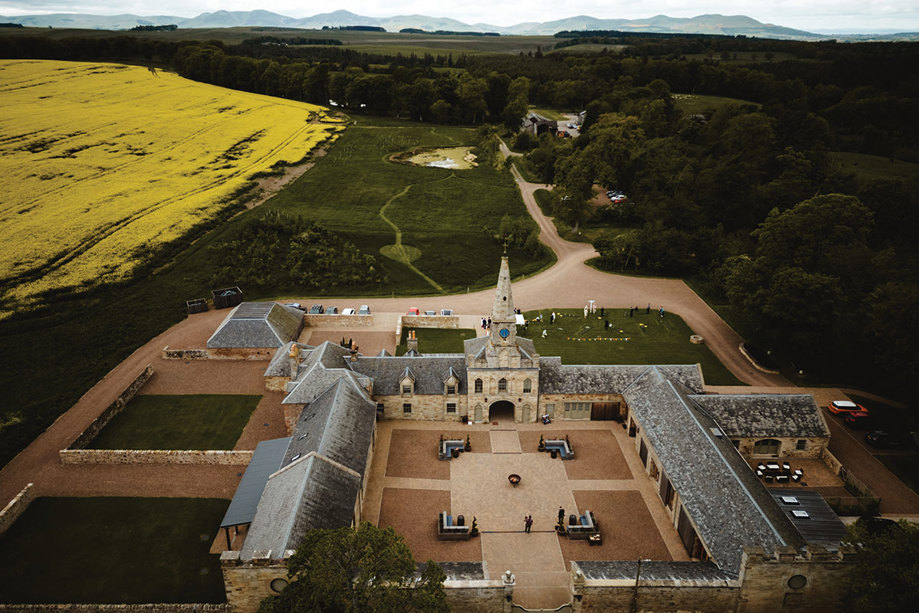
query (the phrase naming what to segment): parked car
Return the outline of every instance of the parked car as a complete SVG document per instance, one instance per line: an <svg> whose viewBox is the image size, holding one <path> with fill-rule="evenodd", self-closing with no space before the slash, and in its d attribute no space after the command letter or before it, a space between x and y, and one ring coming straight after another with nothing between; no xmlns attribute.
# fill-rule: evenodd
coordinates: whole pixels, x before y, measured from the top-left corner
<svg viewBox="0 0 919 613"><path fill-rule="evenodd" d="M339 311L337 306L330 306L326 308L325 312L326 314L337 315Z"/></svg>
<svg viewBox="0 0 919 613"><path fill-rule="evenodd" d="M891 432L883 430L874 430L865 434L865 438L866 442L873 447L881 448L900 449L905 449L913 446L913 442L911 434L907 432Z"/></svg>
<svg viewBox="0 0 919 613"><path fill-rule="evenodd" d="M355 309L353 308L346 308L344 309L343 309L341 314L344 315L355 315Z"/></svg>
<svg viewBox="0 0 919 613"><path fill-rule="evenodd" d="M428 310L424 312L425 317L426 316L435 316L436 314L437 313L433 310Z"/></svg>
<svg viewBox="0 0 919 613"><path fill-rule="evenodd" d="M453 316L453 310L451 309L441 309L440 311L440 315L443 316Z"/></svg>
<svg viewBox="0 0 919 613"><path fill-rule="evenodd" d="M358 314L363 315L367 315L371 314L371 311L369 305L361 305L358 311Z"/></svg>
<svg viewBox="0 0 919 613"><path fill-rule="evenodd" d="M298 309L299 310L306 310L299 304L301 303L294 302L296 303L291 303L287 305L287 306Z"/></svg>
<svg viewBox="0 0 919 613"><path fill-rule="evenodd" d="M837 415L858 412L869 413L868 409L854 402L847 400L839 400L833 401L827 407L830 412Z"/></svg>
<svg viewBox="0 0 919 613"><path fill-rule="evenodd" d="M855 429L868 429L873 427L875 419L869 413L861 411L857 411L846 414L843 421L846 426Z"/></svg>
<svg viewBox="0 0 919 613"><path fill-rule="evenodd" d="M411 307L408 311L408 315L412 315L417 316L420 314L420 310L416 307Z"/></svg>
<svg viewBox="0 0 919 613"><path fill-rule="evenodd" d="M315 304L310 307L309 312L311 314L322 314L324 311L323 306L320 304Z"/></svg>

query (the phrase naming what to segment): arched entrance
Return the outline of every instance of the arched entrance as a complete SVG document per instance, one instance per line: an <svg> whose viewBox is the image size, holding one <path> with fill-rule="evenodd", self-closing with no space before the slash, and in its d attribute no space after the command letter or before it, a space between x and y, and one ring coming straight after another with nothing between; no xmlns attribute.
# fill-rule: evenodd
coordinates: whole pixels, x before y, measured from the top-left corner
<svg viewBox="0 0 919 613"><path fill-rule="evenodd" d="M515 408L513 403L509 401L497 401L490 405L489 410L489 420L492 422L515 422Z"/></svg>

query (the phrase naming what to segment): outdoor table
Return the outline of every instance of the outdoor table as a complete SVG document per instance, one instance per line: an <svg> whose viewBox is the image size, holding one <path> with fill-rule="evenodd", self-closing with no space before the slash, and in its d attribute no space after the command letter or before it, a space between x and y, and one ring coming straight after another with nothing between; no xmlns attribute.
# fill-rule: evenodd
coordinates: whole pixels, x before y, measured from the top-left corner
<svg viewBox="0 0 919 613"><path fill-rule="evenodd" d="M777 471L781 469L780 465L777 463L768 463L766 466L768 470Z"/></svg>

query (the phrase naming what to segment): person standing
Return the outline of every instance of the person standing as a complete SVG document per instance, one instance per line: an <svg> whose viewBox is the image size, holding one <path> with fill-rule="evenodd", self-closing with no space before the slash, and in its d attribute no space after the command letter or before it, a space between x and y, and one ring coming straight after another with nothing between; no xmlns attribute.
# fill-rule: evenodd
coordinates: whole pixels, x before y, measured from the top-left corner
<svg viewBox="0 0 919 613"><path fill-rule="evenodd" d="M533 522L532 516L528 514L525 518L525 531L526 533L530 533Z"/></svg>
<svg viewBox="0 0 919 613"><path fill-rule="evenodd" d="M663 319L664 317L664 308L661 304L659 311L659 315L660 319Z"/></svg>

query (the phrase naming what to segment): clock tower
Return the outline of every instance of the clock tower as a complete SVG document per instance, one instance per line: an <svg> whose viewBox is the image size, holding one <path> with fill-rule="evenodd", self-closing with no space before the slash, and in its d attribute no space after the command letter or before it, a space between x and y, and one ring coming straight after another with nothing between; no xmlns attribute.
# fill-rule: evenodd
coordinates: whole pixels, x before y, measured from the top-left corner
<svg viewBox="0 0 919 613"><path fill-rule="evenodd" d="M492 321L489 333L489 343L494 349L516 348L516 314L512 297L508 259L505 254L501 260L498 279L491 317Z"/></svg>

